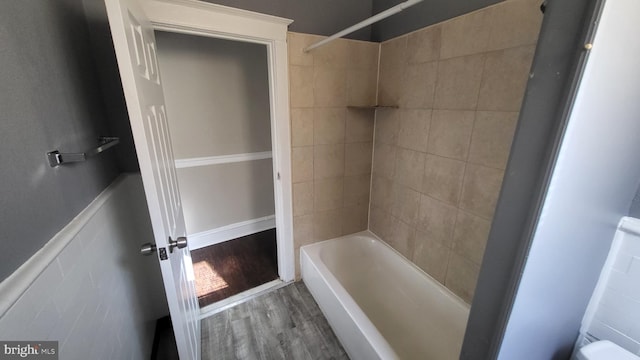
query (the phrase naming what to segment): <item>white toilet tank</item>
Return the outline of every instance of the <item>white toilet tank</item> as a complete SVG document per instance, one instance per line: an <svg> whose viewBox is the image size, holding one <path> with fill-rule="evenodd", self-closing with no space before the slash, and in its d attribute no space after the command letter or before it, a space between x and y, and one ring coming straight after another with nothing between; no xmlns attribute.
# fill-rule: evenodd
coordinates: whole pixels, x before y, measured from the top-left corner
<svg viewBox="0 0 640 360"><path fill-rule="evenodd" d="M640 357L637 356L613 343L607 340L595 342L580 348L576 356L577 360L640 360Z"/></svg>

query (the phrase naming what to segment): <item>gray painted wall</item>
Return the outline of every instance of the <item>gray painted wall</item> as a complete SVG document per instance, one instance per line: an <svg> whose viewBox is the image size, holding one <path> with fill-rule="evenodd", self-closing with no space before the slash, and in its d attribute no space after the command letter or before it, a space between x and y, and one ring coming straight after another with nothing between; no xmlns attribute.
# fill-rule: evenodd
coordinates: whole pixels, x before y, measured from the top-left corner
<svg viewBox="0 0 640 360"><path fill-rule="evenodd" d="M330 0L321 2L312 0L205 0L214 3L289 18L295 20L289 27L290 31L323 35L330 35L369 17L376 13L394 5L401 0ZM92 55L97 66L101 89L104 95L105 113L109 121L112 132L121 139L121 143L115 151L119 168L124 171L138 171L138 164L121 86L103 0L83 0L92 43ZM445 0L439 0L436 5L421 4L378 24L374 25L373 34L370 26L347 36L347 38L366 40L385 40L494 3L500 0L473 0L452 2Z"/></svg>
<svg viewBox="0 0 640 360"><path fill-rule="evenodd" d="M640 132L640 103L636 102L640 87L640 68L636 65L640 54L640 42L628 42L628 35L640 32L640 25L636 20L640 5L636 0L605 1L603 11L577 94L550 183L516 296L498 358L507 360L521 358L544 359L567 359L575 342L585 310L600 274L621 217L627 215L631 199L636 192L640 173L640 164L637 160L640 148L637 136Z"/></svg>
<svg viewBox="0 0 640 360"><path fill-rule="evenodd" d="M461 355L461 359L490 359L496 357L503 336L504 328L513 300L513 293L519 284L519 275L522 271L546 187L548 174L553 165L556 147L563 129L567 104L575 77L578 60L582 57L585 34L584 28L595 0L566 0L549 2L544 18L532 70L532 76L529 80L500 196L498 202L477 285Z"/></svg>
<svg viewBox="0 0 640 360"><path fill-rule="evenodd" d="M290 31L323 35L330 35L406 0L326 0L322 1L310 0L204 0L210 2L288 18L295 21L289 27ZM504 0L427 0L372 26L363 29L345 37L347 38L374 41L383 41L493 4Z"/></svg>
<svg viewBox="0 0 640 360"><path fill-rule="evenodd" d="M640 218L640 187L639 187L632 201L631 206L629 212L629 216L637 218Z"/></svg>
<svg viewBox="0 0 640 360"><path fill-rule="evenodd" d="M466 0L462 1L440 0L426 0L411 7L382 21L377 23L372 26L371 41L384 41L430 25L465 14L502 1L503 0ZM373 14L376 14L402 2L406 0L372 0L372 6Z"/></svg>
<svg viewBox="0 0 640 360"><path fill-rule="evenodd" d="M116 58L107 17L104 0L82 0L91 40L91 56L94 61L98 75L100 88L103 94L102 98L105 105L105 114L107 118L113 135L120 137L120 143L114 150L118 165L121 171L128 172L139 172L139 167L122 87Z"/></svg>
<svg viewBox="0 0 640 360"><path fill-rule="evenodd" d="M291 19L295 21L289 26L289 31L322 35L330 35L372 16L372 0L325 0L321 1L311 0L204 0L210 2ZM370 40L371 32L369 26L345 37L347 38L365 40Z"/></svg>
<svg viewBox="0 0 640 360"><path fill-rule="evenodd" d="M0 80L5 90L0 95L0 132L3 136L0 146L0 165L4 170L2 179L5 189L0 196L0 227L3 231L4 248L0 255L0 279L4 279L35 252L104 189L120 171L136 171L138 166L105 11L103 0L63 0L51 1L25 0L0 2ZM292 31L322 34L330 34L371 15L371 0L317 2L312 0L282 0L272 1L248 0L225 0L218 3L295 19ZM52 169L46 164L45 152L58 148L63 151L83 151L93 146L97 136L106 134L119 136L122 142L113 150L87 163ZM365 29L351 37L369 40L370 30Z"/></svg>
<svg viewBox="0 0 640 360"><path fill-rule="evenodd" d="M0 81L3 89L0 93L0 127L0 162L3 189L0 195L0 225L3 249L0 253L0 280L7 277L93 200L117 175L118 171L113 153L106 153L85 163L50 169L44 153L56 149L70 152L83 151L96 145L98 136L110 134L91 56L89 37L81 3L73 0L41 1L37 0L0 1Z"/></svg>
<svg viewBox="0 0 640 360"><path fill-rule="evenodd" d="M119 74L103 0L83 0L92 42L92 54L96 63L106 111L106 115L113 133L121 138L121 143L115 151L119 168L123 171L138 171L137 159L126 108L120 82ZM208 0L209 2L293 19L294 23L290 26L290 30L299 32L326 35L332 34L359 21L371 16L372 7L371 0L352 0L348 1L334 0L320 2L312 0ZM370 29L366 28L350 35L350 38L366 40L370 39Z"/></svg>

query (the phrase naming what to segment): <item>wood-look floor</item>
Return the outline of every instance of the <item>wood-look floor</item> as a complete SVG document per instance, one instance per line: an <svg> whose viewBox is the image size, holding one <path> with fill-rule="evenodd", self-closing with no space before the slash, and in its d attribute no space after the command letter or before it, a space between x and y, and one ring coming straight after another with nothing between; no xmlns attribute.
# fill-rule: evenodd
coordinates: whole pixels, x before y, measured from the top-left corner
<svg viewBox="0 0 640 360"><path fill-rule="evenodd" d="M196 285L200 308L263 284L278 278L277 268L276 237L276 229L271 229L196 250L191 252L196 278Z"/></svg>
<svg viewBox="0 0 640 360"><path fill-rule="evenodd" d="M202 360L237 359L291 359L295 360L306 359L349 359L305 285L301 281L284 287L246 302L202 320Z"/></svg>

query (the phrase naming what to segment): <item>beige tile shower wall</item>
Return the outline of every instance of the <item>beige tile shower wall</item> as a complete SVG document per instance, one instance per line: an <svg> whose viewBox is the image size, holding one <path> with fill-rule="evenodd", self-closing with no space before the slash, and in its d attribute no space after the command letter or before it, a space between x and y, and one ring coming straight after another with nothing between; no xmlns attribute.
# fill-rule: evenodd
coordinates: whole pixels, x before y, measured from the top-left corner
<svg viewBox="0 0 640 360"><path fill-rule="evenodd" d="M300 246L311 243L367 229L373 141L374 115L373 110L359 110L347 109L347 105L374 105L376 93L379 44L367 42L341 39L305 54L302 49L324 37L297 33L289 33L288 42L290 73L290 84L294 237L296 257Z"/></svg>
<svg viewBox="0 0 640 360"><path fill-rule="evenodd" d="M381 45L379 95L380 103L399 104L401 109L378 111L376 121L370 223L370 229L416 264L468 302L472 299L481 262L503 176L536 42L542 16L539 9L539 1L511 0L387 41Z"/></svg>

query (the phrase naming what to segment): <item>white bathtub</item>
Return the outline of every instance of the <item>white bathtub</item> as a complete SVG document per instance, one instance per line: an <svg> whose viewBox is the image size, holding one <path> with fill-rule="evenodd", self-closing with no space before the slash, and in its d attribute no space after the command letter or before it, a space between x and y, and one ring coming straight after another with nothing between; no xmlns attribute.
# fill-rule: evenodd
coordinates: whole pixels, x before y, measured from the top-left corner
<svg viewBox="0 0 640 360"><path fill-rule="evenodd" d="M408 359L435 360L458 359L469 313L469 306L447 289L396 252L370 232L368 231L301 247L300 253L302 278L351 359Z"/></svg>

